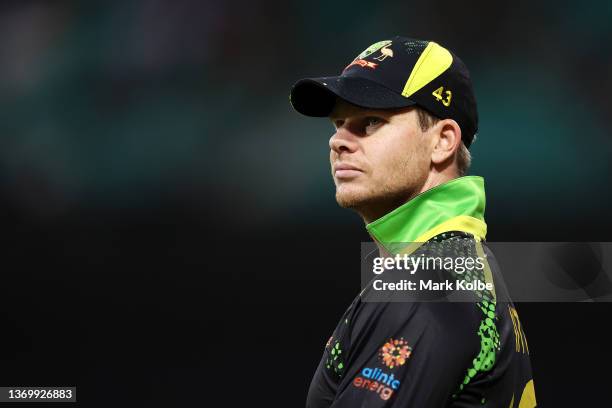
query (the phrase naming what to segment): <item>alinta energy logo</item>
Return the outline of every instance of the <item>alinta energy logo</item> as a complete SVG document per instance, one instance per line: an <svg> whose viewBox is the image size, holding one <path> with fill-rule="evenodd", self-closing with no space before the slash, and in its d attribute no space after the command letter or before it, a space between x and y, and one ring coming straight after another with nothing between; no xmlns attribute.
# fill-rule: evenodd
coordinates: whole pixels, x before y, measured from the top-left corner
<svg viewBox="0 0 612 408"><path fill-rule="evenodd" d="M354 387L364 389L368 391L376 393L382 400L388 400L399 388L401 384L400 380L396 379L393 373L388 373L379 368L374 368L366 367L354 378L352 383ZM397 340L391 339L382 346L379 352L379 357L385 366L391 369L404 365L411 354L412 349L404 339L401 338Z"/></svg>
<svg viewBox="0 0 612 408"><path fill-rule="evenodd" d="M379 353L379 355L382 361L388 368L392 369L397 366L402 366L411 355L412 349L404 339L401 338L398 340L391 339L383 345Z"/></svg>

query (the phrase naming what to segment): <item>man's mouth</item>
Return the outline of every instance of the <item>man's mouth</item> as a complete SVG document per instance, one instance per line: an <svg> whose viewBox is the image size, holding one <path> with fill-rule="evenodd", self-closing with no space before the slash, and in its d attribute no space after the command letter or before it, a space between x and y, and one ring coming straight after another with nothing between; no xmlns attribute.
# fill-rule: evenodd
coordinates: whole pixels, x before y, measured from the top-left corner
<svg viewBox="0 0 612 408"><path fill-rule="evenodd" d="M347 179L354 178L358 176L364 172L358 167L348 164L341 163L334 165L334 177L338 179Z"/></svg>

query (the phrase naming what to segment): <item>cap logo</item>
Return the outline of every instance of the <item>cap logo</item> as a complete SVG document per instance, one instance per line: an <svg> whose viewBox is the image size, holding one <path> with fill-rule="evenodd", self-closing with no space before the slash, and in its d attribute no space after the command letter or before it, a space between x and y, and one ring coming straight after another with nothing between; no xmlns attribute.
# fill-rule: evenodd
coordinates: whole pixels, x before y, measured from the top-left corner
<svg viewBox="0 0 612 408"><path fill-rule="evenodd" d="M357 59L355 60L354 60L348 65L344 68L343 72L349 68L350 67L356 65L358 65L365 68L375 69L378 65L378 64L373 62L362 59Z"/></svg>
<svg viewBox="0 0 612 408"><path fill-rule="evenodd" d="M386 45L380 49L381 55L373 58L375 59L382 62L383 61L388 57L393 57L393 51L390 47L390 44L389 44L387 45Z"/></svg>
<svg viewBox="0 0 612 408"><path fill-rule="evenodd" d="M386 40L384 41L380 41L373 44L367 48L356 57L355 60L362 59L363 59L374 53L382 48L391 44L393 42L390 40Z"/></svg>
<svg viewBox="0 0 612 408"><path fill-rule="evenodd" d="M403 97L409 97L436 78L450 67L453 61L453 58L449 51L434 42L430 42L423 51L412 70L402 92Z"/></svg>
<svg viewBox="0 0 612 408"><path fill-rule="evenodd" d="M351 63L344 68L343 72L352 66L357 65L366 68L375 69L378 65L377 63L365 60L369 56L375 53L380 50L381 54L373 59L383 62L387 57L393 57L393 50L389 48L392 42L391 40L386 40L384 41L380 41L371 45L357 56Z"/></svg>

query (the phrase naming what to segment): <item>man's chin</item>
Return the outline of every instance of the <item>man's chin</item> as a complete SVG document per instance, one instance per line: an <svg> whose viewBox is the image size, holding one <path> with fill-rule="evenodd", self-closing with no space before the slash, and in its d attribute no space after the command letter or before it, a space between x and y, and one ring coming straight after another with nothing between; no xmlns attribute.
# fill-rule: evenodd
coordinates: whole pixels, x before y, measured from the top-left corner
<svg viewBox="0 0 612 408"><path fill-rule="evenodd" d="M336 190L336 200L339 206L349 209L358 209L363 206L366 205L369 200L367 194L356 192L358 191L344 191Z"/></svg>
<svg viewBox="0 0 612 408"><path fill-rule="evenodd" d="M403 204L411 197L410 192L406 191L396 192L388 192L385 194L368 190L355 188L345 188L349 186L344 186L336 189L336 200L339 206L356 211L359 214L368 222L377 219Z"/></svg>

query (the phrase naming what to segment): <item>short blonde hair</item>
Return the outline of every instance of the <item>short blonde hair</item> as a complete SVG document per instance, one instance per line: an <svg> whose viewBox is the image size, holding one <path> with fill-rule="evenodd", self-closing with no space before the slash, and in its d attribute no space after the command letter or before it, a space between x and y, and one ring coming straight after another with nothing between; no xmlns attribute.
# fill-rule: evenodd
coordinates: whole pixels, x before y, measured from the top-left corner
<svg viewBox="0 0 612 408"><path fill-rule="evenodd" d="M459 147L457 153L457 165L459 176L463 176L467 174L471 164L471 155L466 145L462 142ZM434 116L425 110L417 106L415 108L418 115L419 125L422 131L426 131L436 124L440 119Z"/></svg>

